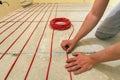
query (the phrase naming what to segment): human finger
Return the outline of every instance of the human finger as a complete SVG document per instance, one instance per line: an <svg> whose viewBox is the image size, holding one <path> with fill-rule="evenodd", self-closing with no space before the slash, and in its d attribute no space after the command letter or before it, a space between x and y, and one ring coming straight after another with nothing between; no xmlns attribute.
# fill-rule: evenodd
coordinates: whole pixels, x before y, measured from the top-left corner
<svg viewBox="0 0 120 80"><path fill-rule="evenodd" d="M85 67L81 67L81 68L73 72L75 75L82 73L88 70L89 70L89 69Z"/></svg>
<svg viewBox="0 0 120 80"><path fill-rule="evenodd" d="M66 49L65 45L66 46L67 45L62 42L61 45L61 46L65 51Z"/></svg>
<svg viewBox="0 0 120 80"><path fill-rule="evenodd" d="M66 60L66 63L68 63L76 61L76 59L74 58L70 58Z"/></svg>
<svg viewBox="0 0 120 80"><path fill-rule="evenodd" d="M69 72L79 70L81 67L79 65L75 65L66 69L69 71Z"/></svg>
<svg viewBox="0 0 120 80"><path fill-rule="evenodd" d="M71 62L66 65L65 64L65 68L67 68L77 65L75 62Z"/></svg>

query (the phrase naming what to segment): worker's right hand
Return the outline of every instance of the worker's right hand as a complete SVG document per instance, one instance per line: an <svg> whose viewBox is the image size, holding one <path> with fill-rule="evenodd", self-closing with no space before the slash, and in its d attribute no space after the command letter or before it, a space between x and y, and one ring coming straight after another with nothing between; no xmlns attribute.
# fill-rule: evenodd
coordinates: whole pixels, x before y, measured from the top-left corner
<svg viewBox="0 0 120 80"><path fill-rule="evenodd" d="M73 41L75 40L63 40L61 44L62 48L68 52L70 52L74 47L76 43L76 42Z"/></svg>

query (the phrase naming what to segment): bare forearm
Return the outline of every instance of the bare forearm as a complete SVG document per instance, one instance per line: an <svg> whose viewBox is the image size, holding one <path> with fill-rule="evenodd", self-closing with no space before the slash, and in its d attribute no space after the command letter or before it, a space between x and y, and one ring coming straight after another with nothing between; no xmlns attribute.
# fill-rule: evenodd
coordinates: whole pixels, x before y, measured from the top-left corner
<svg viewBox="0 0 120 80"><path fill-rule="evenodd" d="M80 29L76 35L73 40L76 42L78 41L90 32L97 24L101 18L108 4L109 0L95 0L94 4L91 10L87 16L86 17Z"/></svg>
<svg viewBox="0 0 120 80"><path fill-rule="evenodd" d="M82 25L78 32L74 38L75 41L77 42L78 41L86 35L95 27L98 22L100 18L99 18L95 16L91 13L89 13L85 19L85 21Z"/></svg>
<svg viewBox="0 0 120 80"><path fill-rule="evenodd" d="M94 60L95 64L97 64L103 62L109 61L116 60L120 59L120 43L116 43L118 44L115 44L103 50L89 56Z"/></svg>

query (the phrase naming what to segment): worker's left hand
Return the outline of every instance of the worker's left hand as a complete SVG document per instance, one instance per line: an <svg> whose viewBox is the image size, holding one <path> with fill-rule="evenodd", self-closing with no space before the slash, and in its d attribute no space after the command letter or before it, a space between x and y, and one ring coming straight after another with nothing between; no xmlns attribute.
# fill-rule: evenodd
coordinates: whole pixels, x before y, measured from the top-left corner
<svg viewBox="0 0 120 80"><path fill-rule="evenodd" d="M77 52L73 53L73 55L74 57L69 59L66 61L67 65L65 65L65 68L70 72L72 72L76 75L91 69L95 64L94 65L94 61L89 55L81 54L80 52Z"/></svg>

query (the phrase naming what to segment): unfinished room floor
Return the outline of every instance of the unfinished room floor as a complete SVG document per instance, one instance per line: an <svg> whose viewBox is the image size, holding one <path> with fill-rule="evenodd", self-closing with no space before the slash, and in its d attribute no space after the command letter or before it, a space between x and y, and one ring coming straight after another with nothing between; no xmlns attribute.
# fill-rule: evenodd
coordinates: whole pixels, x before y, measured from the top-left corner
<svg viewBox="0 0 120 80"><path fill-rule="evenodd" d="M85 3L87 4L53 4L51 3L47 4L43 3L41 4L37 3L26 8L22 8L15 11L0 20L0 80L47 80L46 77L50 59L51 59L51 64L48 77L48 80L70 80L70 76L66 69L64 68L66 59L66 54L64 50L62 49L60 45L62 41L68 39L70 34L71 34L73 28L71 27L70 29L62 31L57 31L53 31L50 27L49 21L54 18L57 17L64 17L70 19L71 23L73 24L74 30L73 35L70 37L72 38L74 37L84 20L84 19L91 7L91 4ZM96 66L92 69L84 73L77 75L72 75L73 80L120 80L120 62L119 60L117 61L113 61L100 64ZM90 54L97 51L101 50L115 43L120 41L120 36L119 34L117 35L113 38L105 41L97 39L94 35L96 30L96 28L93 30L77 44L75 50L74 48L73 52L78 52L76 51L87 53L85 54ZM111 9L111 7L108 7L103 18L102 18L100 22L102 22L104 18ZM54 32L53 39L52 41L52 33ZM70 53L68 57L72 57ZM51 44L52 42L53 41L53 44Z"/></svg>

